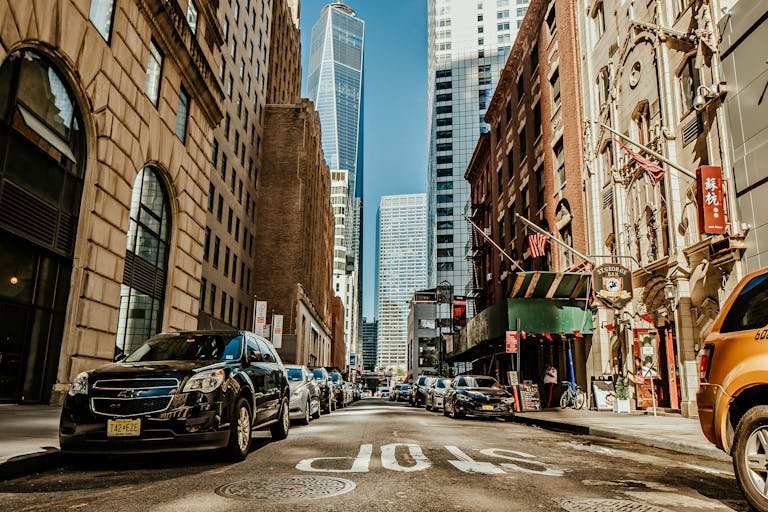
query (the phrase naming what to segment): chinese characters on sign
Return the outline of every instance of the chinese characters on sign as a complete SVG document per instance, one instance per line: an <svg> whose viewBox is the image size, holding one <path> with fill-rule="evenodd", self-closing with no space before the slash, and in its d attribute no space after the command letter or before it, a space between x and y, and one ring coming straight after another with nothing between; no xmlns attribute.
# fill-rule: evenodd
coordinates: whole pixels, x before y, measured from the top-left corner
<svg viewBox="0 0 768 512"><path fill-rule="evenodd" d="M725 214L721 168L714 166L702 166L696 170L697 180L697 190L699 233L704 234L724 234L726 230Z"/></svg>

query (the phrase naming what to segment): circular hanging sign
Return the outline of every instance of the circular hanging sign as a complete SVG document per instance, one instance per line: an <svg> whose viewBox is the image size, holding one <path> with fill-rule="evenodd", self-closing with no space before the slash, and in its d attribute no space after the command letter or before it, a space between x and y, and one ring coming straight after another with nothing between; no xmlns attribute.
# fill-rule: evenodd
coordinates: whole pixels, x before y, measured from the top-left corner
<svg viewBox="0 0 768 512"><path fill-rule="evenodd" d="M605 307L613 309L622 309L633 298L632 289L631 271L622 265L610 263L598 266L593 270L593 285L595 292L595 296Z"/></svg>

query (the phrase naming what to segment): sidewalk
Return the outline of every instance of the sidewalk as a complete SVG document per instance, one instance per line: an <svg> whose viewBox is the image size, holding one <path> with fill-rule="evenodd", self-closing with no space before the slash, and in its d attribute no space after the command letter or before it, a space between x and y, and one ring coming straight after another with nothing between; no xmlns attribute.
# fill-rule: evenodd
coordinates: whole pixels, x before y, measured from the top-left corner
<svg viewBox="0 0 768 512"><path fill-rule="evenodd" d="M714 447L702 434L698 419L690 419L675 415L662 415L655 417L651 414L619 414L586 410L578 411L570 409L549 409L545 411L517 413L515 422L535 426L547 429L616 439L677 452L707 457L730 462L731 457Z"/></svg>
<svg viewBox="0 0 768 512"><path fill-rule="evenodd" d="M0 481L24 474L56 466L60 461L59 453L58 428L60 408L43 405L0 405Z"/></svg>

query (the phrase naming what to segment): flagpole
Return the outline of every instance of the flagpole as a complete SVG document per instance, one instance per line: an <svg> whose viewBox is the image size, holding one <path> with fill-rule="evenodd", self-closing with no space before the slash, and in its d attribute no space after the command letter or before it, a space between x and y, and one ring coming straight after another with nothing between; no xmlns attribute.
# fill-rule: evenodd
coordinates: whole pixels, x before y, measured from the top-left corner
<svg viewBox="0 0 768 512"><path fill-rule="evenodd" d="M509 255L498 245L481 229L466 215L463 215L467 222L474 228L492 244L503 255L521 272L524 272L524 269Z"/></svg>
<svg viewBox="0 0 768 512"><path fill-rule="evenodd" d="M645 152L656 158L684 174L690 178L696 181L696 176L686 169L674 163L670 160L653 150L635 141L619 132L600 122L592 120L592 122L607 130L615 135L639 148Z"/></svg>
<svg viewBox="0 0 768 512"><path fill-rule="evenodd" d="M577 255L581 258L586 262L594 266L595 262L585 255L578 251L572 247L559 240L550 233L536 225L518 213L516 213L515 216L522 221L525 225L546 236L555 243L567 250Z"/></svg>

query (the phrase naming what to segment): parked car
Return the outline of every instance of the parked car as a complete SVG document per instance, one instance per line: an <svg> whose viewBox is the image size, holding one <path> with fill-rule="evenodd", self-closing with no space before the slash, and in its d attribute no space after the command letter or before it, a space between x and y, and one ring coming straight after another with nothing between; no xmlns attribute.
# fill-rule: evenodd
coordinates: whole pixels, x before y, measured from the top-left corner
<svg viewBox="0 0 768 512"><path fill-rule="evenodd" d="M155 452L159 450L221 448L232 460L243 460L250 450L252 429L268 427L274 439L285 439L289 430L289 387L285 369L273 346L263 338L245 331L196 331L158 334L152 337L121 360L77 375L66 396L61 415L59 433L62 454L90 452L106 453Z"/></svg>
<svg viewBox="0 0 768 512"><path fill-rule="evenodd" d="M462 375L454 378L444 396L444 404L443 411L445 415L455 418L462 418L466 416L495 417L500 417L508 421L514 417L514 398L509 392L503 389L495 378L487 376L478 376Z"/></svg>
<svg viewBox="0 0 768 512"><path fill-rule="evenodd" d="M426 389L430 382L434 380L434 377L424 375L420 375L415 380L409 402L411 406L423 406L425 403L426 393Z"/></svg>
<svg viewBox="0 0 768 512"><path fill-rule="evenodd" d="M319 392L314 376L306 366L298 365L286 365L287 376L291 390L290 405L290 416L291 420L301 420L305 425L310 423L311 418L319 418L321 414L321 410Z"/></svg>
<svg viewBox="0 0 768 512"><path fill-rule="evenodd" d="M345 406L350 405L354 400L354 386L351 382L343 381L343 387Z"/></svg>
<svg viewBox="0 0 768 512"><path fill-rule="evenodd" d="M346 406L345 396L344 389L344 380L341 374L337 371L330 371L330 375L333 386L334 397L336 408L342 408Z"/></svg>
<svg viewBox="0 0 768 512"><path fill-rule="evenodd" d="M327 370L323 367L311 368L311 370L318 386L320 396L320 400L322 412L327 414L336 409L334 394L333 383Z"/></svg>
<svg viewBox="0 0 768 512"><path fill-rule="evenodd" d="M768 267L745 277L733 291L720 311L698 356L700 385L697 395L697 405L700 422L705 437L716 446L732 456L734 471L738 484L750 504L759 511L768 512L768 465L765 460L768 455L768 376L768 295Z"/></svg>
<svg viewBox="0 0 768 512"><path fill-rule="evenodd" d="M444 405L444 399L445 393L450 386L451 382L451 379L443 378L437 378L430 381L426 389L425 407L427 411L434 410L443 409Z"/></svg>
<svg viewBox="0 0 768 512"><path fill-rule="evenodd" d="M384 398L389 398L390 396L390 392L389 388L385 387L382 387L378 389L377 394L379 397Z"/></svg>
<svg viewBox="0 0 768 512"><path fill-rule="evenodd" d="M402 384L398 387L397 400L398 402L402 401L405 402L409 402L411 397L411 393L412 389L410 384Z"/></svg>
<svg viewBox="0 0 768 512"><path fill-rule="evenodd" d="M388 397L390 402L391 401L396 401L398 400L399 392L399 385L395 385L390 391Z"/></svg>

